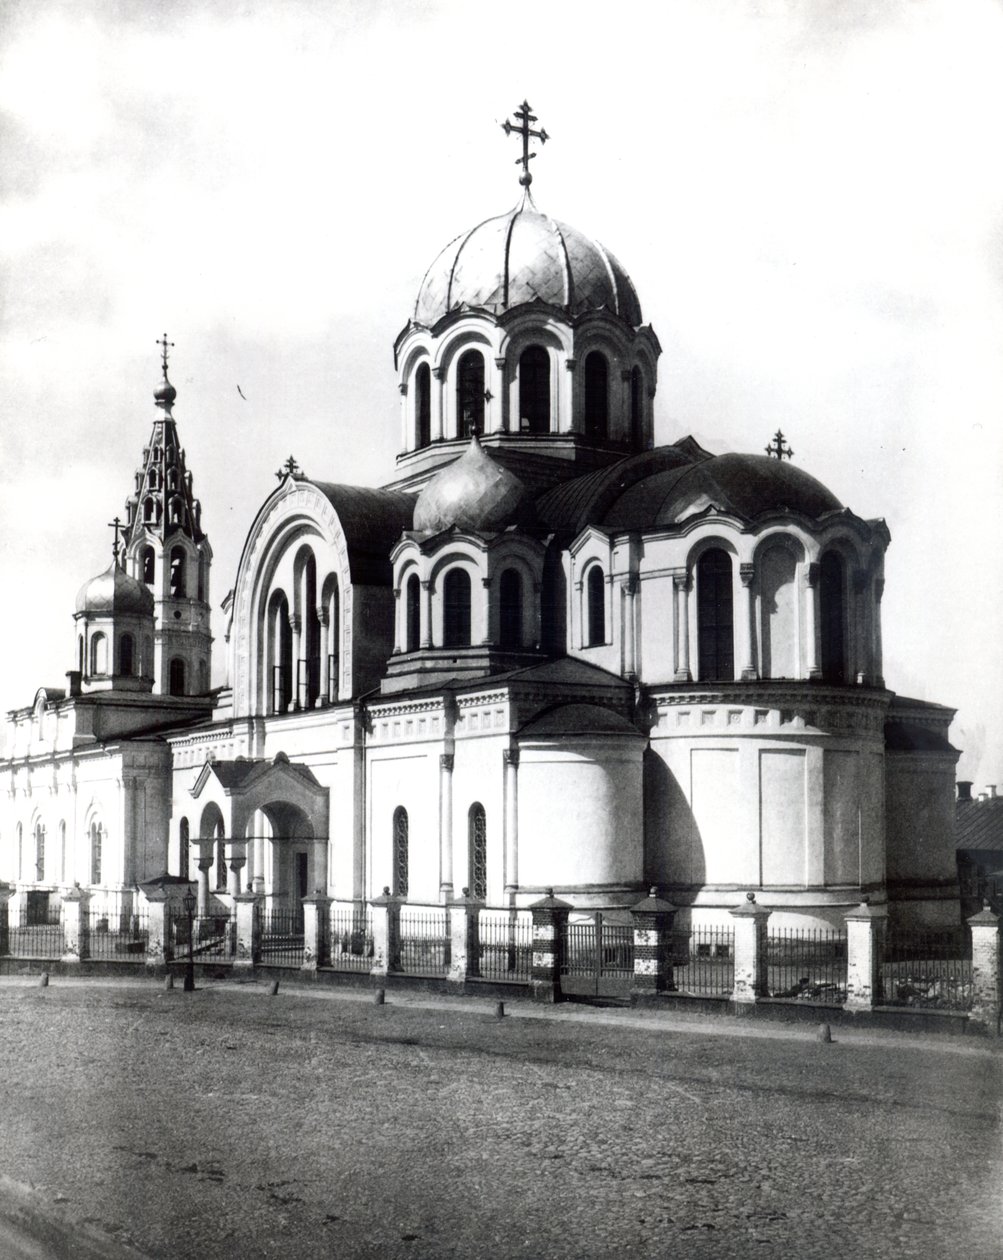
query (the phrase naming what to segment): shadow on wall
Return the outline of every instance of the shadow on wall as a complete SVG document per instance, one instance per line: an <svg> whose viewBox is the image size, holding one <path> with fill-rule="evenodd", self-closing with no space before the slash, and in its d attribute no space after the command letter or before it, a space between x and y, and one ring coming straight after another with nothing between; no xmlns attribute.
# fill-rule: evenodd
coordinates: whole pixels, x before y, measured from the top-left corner
<svg viewBox="0 0 1003 1260"><path fill-rule="evenodd" d="M671 884L700 885L706 882L707 866L703 842L695 817L682 787L661 758L649 748L644 753L645 842L644 847L645 883L663 885Z"/></svg>

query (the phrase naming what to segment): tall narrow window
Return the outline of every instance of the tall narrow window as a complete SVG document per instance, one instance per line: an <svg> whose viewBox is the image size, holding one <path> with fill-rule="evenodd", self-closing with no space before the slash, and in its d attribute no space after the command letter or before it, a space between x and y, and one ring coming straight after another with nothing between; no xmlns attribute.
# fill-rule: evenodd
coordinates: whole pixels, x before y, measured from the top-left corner
<svg viewBox="0 0 1003 1260"><path fill-rule="evenodd" d="M797 561L793 552L784 546L772 546L761 553L759 560L759 578L761 609L761 677L766 678L795 678L799 676Z"/></svg>
<svg viewBox="0 0 1003 1260"><path fill-rule="evenodd" d="M190 825L187 817L182 817L179 826L180 851L179 860L179 873L182 878L190 878Z"/></svg>
<svg viewBox="0 0 1003 1260"><path fill-rule="evenodd" d="M223 834L223 825L221 821L216 824L215 851L215 879L217 891L225 891L227 883L227 870L225 852L225 838Z"/></svg>
<svg viewBox="0 0 1003 1260"><path fill-rule="evenodd" d="M37 822L35 830L35 880L41 882L45 877L45 848L46 830L43 823Z"/></svg>
<svg viewBox="0 0 1003 1260"><path fill-rule="evenodd" d="M174 658L170 661L169 670L169 694L176 696L185 695L185 661L180 658Z"/></svg>
<svg viewBox="0 0 1003 1260"><path fill-rule="evenodd" d="M606 643L605 609L605 585L603 572L599 565L593 565L588 572L586 585L587 607L587 646L598 646Z"/></svg>
<svg viewBox="0 0 1003 1260"><path fill-rule="evenodd" d="M517 570L510 568L502 572L499 583L500 640L502 648L518 648L522 646L523 622L522 581Z"/></svg>
<svg viewBox="0 0 1003 1260"><path fill-rule="evenodd" d="M631 442L634 450L639 450L643 448L644 435L643 428L643 376L639 367L635 366L631 371L630 384L630 402Z"/></svg>
<svg viewBox="0 0 1003 1260"><path fill-rule="evenodd" d="M609 409L608 374L608 365L605 356L597 351L592 351L586 357L584 367L584 419L586 436L597 439L605 439L608 431Z"/></svg>
<svg viewBox="0 0 1003 1260"><path fill-rule="evenodd" d="M400 806L395 809L393 817L392 886L393 896L407 898L409 890L409 857L408 853L409 837L409 823L407 810Z"/></svg>
<svg viewBox="0 0 1003 1260"><path fill-rule="evenodd" d="M98 885L102 882L102 853L104 836L103 831L103 826L101 822L92 822L90 830L91 868L91 884Z"/></svg>
<svg viewBox="0 0 1003 1260"><path fill-rule="evenodd" d="M319 695L320 683L320 621L317 608L317 581L315 556L310 552L305 562L302 574L302 628L301 643L304 656L297 664L298 675L297 704L302 709L312 708Z"/></svg>
<svg viewBox="0 0 1003 1260"><path fill-rule="evenodd" d="M67 861L66 830L66 825L65 821L61 821L59 825L59 875L60 881L65 883L67 880Z"/></svg>
<svg viewBox="0 0 1003 1260"><path fill-rule="evenodd" d="M428 363L421 363L417 369L414 378L415 400L415 418L416 430L415 437L416 449L429 445L431 438L431 375Z"/></svg>
<svg viewBox="0 0 1003 1260"><path fill-rule="evenodd" d="M443 643L445 647L463 647L471 645L471 586L469 574L461 568L453 568L446 573L443 585L443 610L444 614Z"/></svg>
<svg viewBox="0 0 1003 1260"><path fill-rule="evenodd" d="M519 426L521 430L536 433L545 433L549 431L551 406L550 393L550 360L547 350L539 345L531 345L522 352L519 361Z"/></svg>
<svg viewBox="0 0 1003 1260"><path fill-rule="evenodd" d="M406 623L406 637L405 650L409 653L418 651L420 644L420 580L416 574L412 574L408 579L406 585L405 607Z"/></svg>
<svg viewBox="0 0 1003 1260"><path fill-rule="evenodd" d="M484 374L484 359L480 352L470 349L462 355L459 361L457 371L457 424L459 436L468 437L475 433L483 432L485 397Z"/></svg>
<svg viewBox="0 0 1003 1260"><path fill-rule="evenodd" d="M841 683L846 682L845 639L845 573L843 559L837 552L829 550L823 555L821 563L820 593L821 666L823 679L828 682Z"/></svg>
<svg viewBox="0 0 1003 1260"><path fill-rule="evenodd" d="M147 546L142 549L141 556L142 581L148 585L152 585L155 580L155 553L153 547Z"/></svg>
<svg viewBox="0 0 1003 1260"><path fill-rule="evenodd" d="M337 702L339 692L341 627L339 590L337 579L332 577L328 595L329 651L326 666L328 673L328 696L331 703Z"/></svg>
<svg viewBox="0 0 1003 1260"><path fill-rule="evenodd" d="M206 600L206 575L207 567L206 560L204 555L199 555L198 559L197 576L197 598L201 601Z"/></svg>
<svg viewBox="0 0 1003 1260"><path fill-rule="evenodd" d="M733 615L732 564L730 555L722 549L716 548L703 552L697 564L698 676L701 681L725 681L734 679L734 638Z"/></svg>
<svg viewBox="0 0 1003 1260"><path fill-rule="evenodd" d="M184 548L176 547L171 550L170 561L170 594L174 597L184 597L186 593L186 581L185 568L186 560Z"/></svg>
<svg viewBox="0 0 1003 1260"><path fill-rule="evenodd" d="M91 641L91 648L90 671L92 676L99 676L107 674L107 638L103 633L99 632L93 635Z"/></svg>
<svg viewBox="0 0 1003 1260"><path fill-rule="evenodd" d="M476 900L487 901L487 860L486 837L486 813L481 803L474 803L469 810L468 819L468 873L470 895Z"/></svg>
<svg viewBox="0 0 1003 1260"><path fill-rule="evenodd" d="M123 676L132 676L134 672L134 640L132 634L124 633L120 636L119 645L119 674Z"/></svg>

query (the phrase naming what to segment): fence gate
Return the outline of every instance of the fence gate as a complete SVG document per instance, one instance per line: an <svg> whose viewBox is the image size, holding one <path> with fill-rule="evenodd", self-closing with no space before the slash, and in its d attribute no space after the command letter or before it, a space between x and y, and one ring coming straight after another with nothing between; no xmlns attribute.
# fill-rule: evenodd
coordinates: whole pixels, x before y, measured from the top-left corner
<svg viewBox="0 0 1003 1260"><path fill-rule="evenodd" d="M570 996L629 1000L633 974L633 925L607 918L602 912L596 912L586 921L568 922L560 970L561 993Z"/></svg>

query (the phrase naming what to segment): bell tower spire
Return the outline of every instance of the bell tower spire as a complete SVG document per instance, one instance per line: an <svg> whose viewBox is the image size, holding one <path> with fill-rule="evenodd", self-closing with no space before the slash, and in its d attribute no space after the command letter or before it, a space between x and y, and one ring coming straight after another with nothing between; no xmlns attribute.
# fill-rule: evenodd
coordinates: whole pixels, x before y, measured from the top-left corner
<svg viewBox="0 0 1003 1260"><path fill-rule="evenodd" d="M156 342L161 351L162 379L152 393L160 413L153 421L151 437L143 450L133 489L126 503L126 520L122 530L121 554L124 569L151 589L155 603L155 695L196 695L208 693L211 675L211 652L209 583L212 549L201 525L201 506L193 491L193 483L172 411L178 392L168 379L168 350L174 346L165 333Z"/></svg>

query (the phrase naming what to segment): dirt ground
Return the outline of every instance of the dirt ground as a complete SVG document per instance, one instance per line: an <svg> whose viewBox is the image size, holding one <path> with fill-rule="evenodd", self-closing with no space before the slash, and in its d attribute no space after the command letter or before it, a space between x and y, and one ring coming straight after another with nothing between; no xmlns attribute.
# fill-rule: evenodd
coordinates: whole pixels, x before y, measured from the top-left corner
<svg viewBox="0 0 1003 1260"><path fill-rule="evenodd" d="M379 1007L364 993L216 983L189 994L148 983L54 980L47 989L24 979L1 982L0 1255L7 1257L276 1257L543 1258L792 1256L919 1257L1000 1255L1001 1057L997 1042L833 1030L833 1043L819 1042L815 1026L790 1027L721 1018L510 1003L499 1021L492 1001L394 998Z"/></svg>

